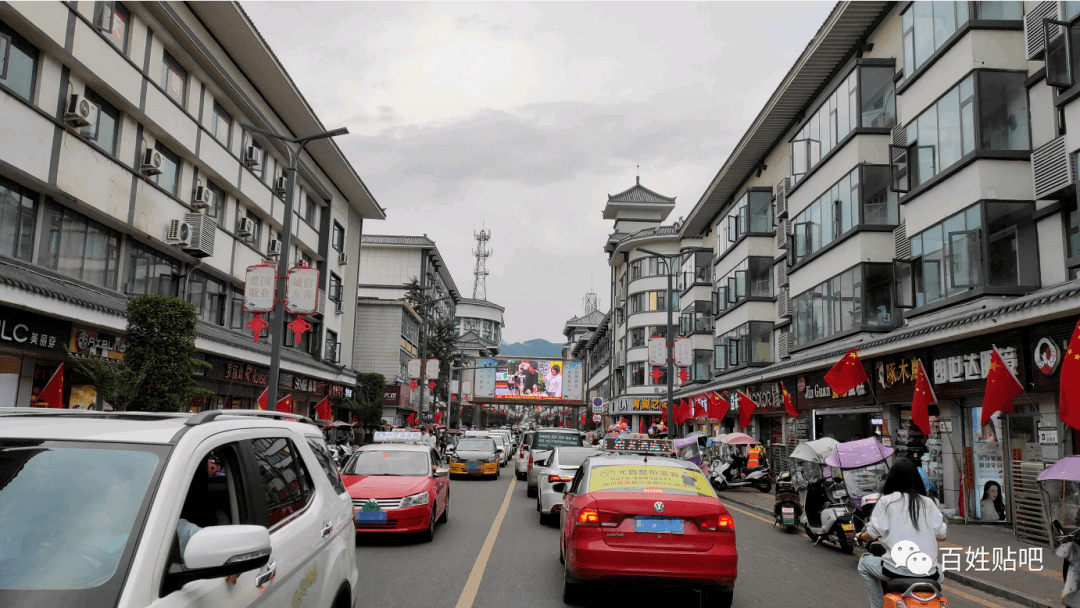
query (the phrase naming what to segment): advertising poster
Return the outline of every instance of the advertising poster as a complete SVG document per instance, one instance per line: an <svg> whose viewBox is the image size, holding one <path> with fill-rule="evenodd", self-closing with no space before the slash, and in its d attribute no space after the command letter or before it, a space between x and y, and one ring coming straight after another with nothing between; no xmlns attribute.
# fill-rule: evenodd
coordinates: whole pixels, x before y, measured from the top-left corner
<svg viewBox="0 0 1080 608"><path fill-rule="evenodd" d="M583 396L582 392L583 388L583 361L565 361L563 370L562 391L562 399L567 400L582 400Z"/></svg>
<svg viewBox="0 0 1080 608"><path fill-rule="evenodd" d="M508 359L500 361L495 371L495 384L494 397L504 397L558 400L562 399L564 361L558 360L522 359Z"/></svg>
<svg viewBox="0 0 1080 608"><path fill-rule="evenodd" d="M982 407L976 407L971 409L972 423L972 435L974 439L974 483L975 497L974 506L976 518L982 522L1005 522L1008 516L1008 509L1005 504L1003 447L1002 440L1002 424L1000 412L994 413L987 425L980 425Z"/></svg>
<svg viewBox="0 0 1080 608"><path fill-rule="evenodd" d="M495 395L496 379L497 371L496 367L497 359L485 359L477 361L476 365L479 368L475 370L475 395L479 397L489 397Z"/></svg>
<svg viewBox="0 0 1080 608"><path fill-rule="evenodd" d="M699 494L705 496L714 496L711 486L700 472L669 467L641 467L624 465L595 467L589 478L589 492L610 491L623 491L627 489L647 489L661 495L664 491L678 493L682 492Z"/></svg>

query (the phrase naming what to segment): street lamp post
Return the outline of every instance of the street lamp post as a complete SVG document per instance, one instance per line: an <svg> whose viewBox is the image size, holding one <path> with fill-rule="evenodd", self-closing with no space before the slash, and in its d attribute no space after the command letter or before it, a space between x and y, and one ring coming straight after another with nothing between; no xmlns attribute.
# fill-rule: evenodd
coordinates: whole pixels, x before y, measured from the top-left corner
<svg viewBox="0 0 1080 608"><path fill-rule="evenodd" d="M671 296L673 292L673 271L672 263L677 260L677 265L673 268L681 268L684 256L688 254L693 254L699 251L709 251L709 248L697 247L680 249L677 254L662 254L643 248L638 248L641 252L664 259L667 266L667 290L665 296L665 306L667 310L667 327L665 339L667 348L667 389L668 429L669 440L677 438L678 432L674 420L673 384L675 369L673 349L674 345L673 308Z"/></svg>
<svg viewBox="0 0 1080 608"><path fill-rule="evenodd" d="M283 226L281 234L281 253L279 257L276 282L277 286L274 307L274 316L271 325L271 356L267 390L267 409L276 406L280 369L281 350L283 345L285 326L285 291L292 234L293 198L296 184L297 162L307 144L312 141L348 134L347 127L300 137L288 137L269 130L242 123L243 129L285 142L289 151L288 165L286 171L286 187Z"/></svg>

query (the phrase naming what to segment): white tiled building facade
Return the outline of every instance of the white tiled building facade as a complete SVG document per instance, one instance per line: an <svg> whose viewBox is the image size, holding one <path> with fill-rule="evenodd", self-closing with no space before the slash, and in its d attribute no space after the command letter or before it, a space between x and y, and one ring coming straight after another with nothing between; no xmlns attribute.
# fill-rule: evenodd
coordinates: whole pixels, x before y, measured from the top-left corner
<svg viewBox="0 0 1080 608"><path fill-rule="evenodd" d="M184 297L196 305L200 318L197 346L214 368L199 379L216 397L193 407L249 407L265 387L269 352L266 336L254 344L241 304L246 268L282 254L320 269L320 313L308 318L314 328L296 345L290 334L283 360L281 394L291 394L300 412L326 396L343 398L355 381L352 348L339 349L340 337L353 335L355 292L363 219L384 219L384 214L337 145L329 139L310 144L298 163L293 245L283 252L279 240L284 214L282 179L287 156L283 143L244 131L244 123L292 137L326 130L241 8L235 3L86 2L16 3L0 5L0 37L4 41L0 85L0 185L4 209L0 215L0 313L57 335L79 355L121 357L126 299L143 293ZM0 368L15 392L3 391L0 405L30 405L44 381L64 358L63 353L14 338L0 341ZM66 384L65 405L84 406L93 399L85 380L71 373Z"/></svg>

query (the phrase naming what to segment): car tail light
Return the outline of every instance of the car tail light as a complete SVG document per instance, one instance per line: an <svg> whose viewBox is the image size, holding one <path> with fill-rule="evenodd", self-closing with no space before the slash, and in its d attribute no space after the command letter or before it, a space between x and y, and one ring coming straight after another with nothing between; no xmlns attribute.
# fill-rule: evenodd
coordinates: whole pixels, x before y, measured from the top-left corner
<svg viewBox="0 0 1080 608"><path fill-rule="evenodd" d="M528 462L528 468L530 472L533 467L533 457L531 453L530 454Z"/></svg>
<svg viewBox="0 0 1080 608"><path fill-rule="evenodd" d="M574 479L571 477L566 477L555 475L549 475L548 479L549 483L571 482Z"/></svg>
<svg viewBox="0 0 1080 608"><path fill-rule="evenodd" d="M578 520L578 524L589 525L598 525L600 522L599 513L594 509L585 508L579 513Z"/></svg>
<svg viewBox="0 0 1080 608"><path fill-rule="evenodd" d="M727 530L728 531L734 531L734 522L733 518L729 515L720 515L718 522L718 529L721 531Z"/></svg>

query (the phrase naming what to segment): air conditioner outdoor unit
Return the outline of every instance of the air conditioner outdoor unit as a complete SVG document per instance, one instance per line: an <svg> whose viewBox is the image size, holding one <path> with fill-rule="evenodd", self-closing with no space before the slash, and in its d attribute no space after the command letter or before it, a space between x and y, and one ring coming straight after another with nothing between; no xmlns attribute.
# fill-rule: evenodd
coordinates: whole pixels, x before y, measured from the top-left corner
<svg viewBox="0 0 1080 608"><path fill-rule="evenodd" d="M347 253L343 252L340 252L338 258L338 265L347 265L349 261L349 257Z"/></svg>
<svg viewBox="0 0 1080 608"><path fill-rule="evenodd" d="M195 210L201 210L210 208L214 202L215 194L206 186L198 185L193 200L192 205Z"/></svg>
<svg viewBox="0 0 1080 608"><path fill-rule="evenodd" d="M343 298L338 300L335 304L335 310L337 314L343 314L344 310L344 300Z"/></svg>
<svg viewBox="0 0 1080 608"><path fill-rule="evenodd" d="M184 221L173 219L170 223L165 241L170 245L178 245L183 248L190 247L192 240L192 226Z"/></svg>
<svg viewBox="0 0 1080 608"><path fill-rule="evenodd" d="M283 196L286 194L287 188L287 176L281 175L276 178L275 182L275 186L274 190L276 195Z"/></svg>
<svg viewBox="0 0 1080 608"><path fill-rule="evenodd" d="M144 152L140 170L143 175L150 176L161 174L164 160L160 152L151 148L147 148Z"/></svg>
<svg viewBox="0 0 1080 608"><path fill-rule="evenodd" d="M281 252L281 241L278 239L271 239L268 244L268 251L267 249L268 256L275 257L279 256Z"/></svg>
<svg viewBox="0 0 1080 608"><path fill-rule="evenodd" d="M212 217L199 213L190 213L184 215L184 222L191 227L191 236L188 244L180 246L187 253L196 257L209 257L214 255L214 246L217 228L217 223Z"/></svg>
<svg viewBox="0 0 1080 608"><path fill-rule="evenodd" d="M240 218L237 230L237 236L245 238L252 236L254 231L254 222L251 218Z"/></svg>
<svg viewBox="0 0 1080 608"><path fill-rule="evenodd" d="M84 127L92 124L92 120L96 117L96 113L97 107L83 96L76 94L72 94L69 99L69 103L65 111L64 119L67 124L76 127Z"/></svg>
<svg viewBox="0 0 1080 608"><path fill-rule="evenodd" d="M253 145L251 145L246 147L243 160L243 164L249 168L257 167L261 162L261 150Z"/></svg>

